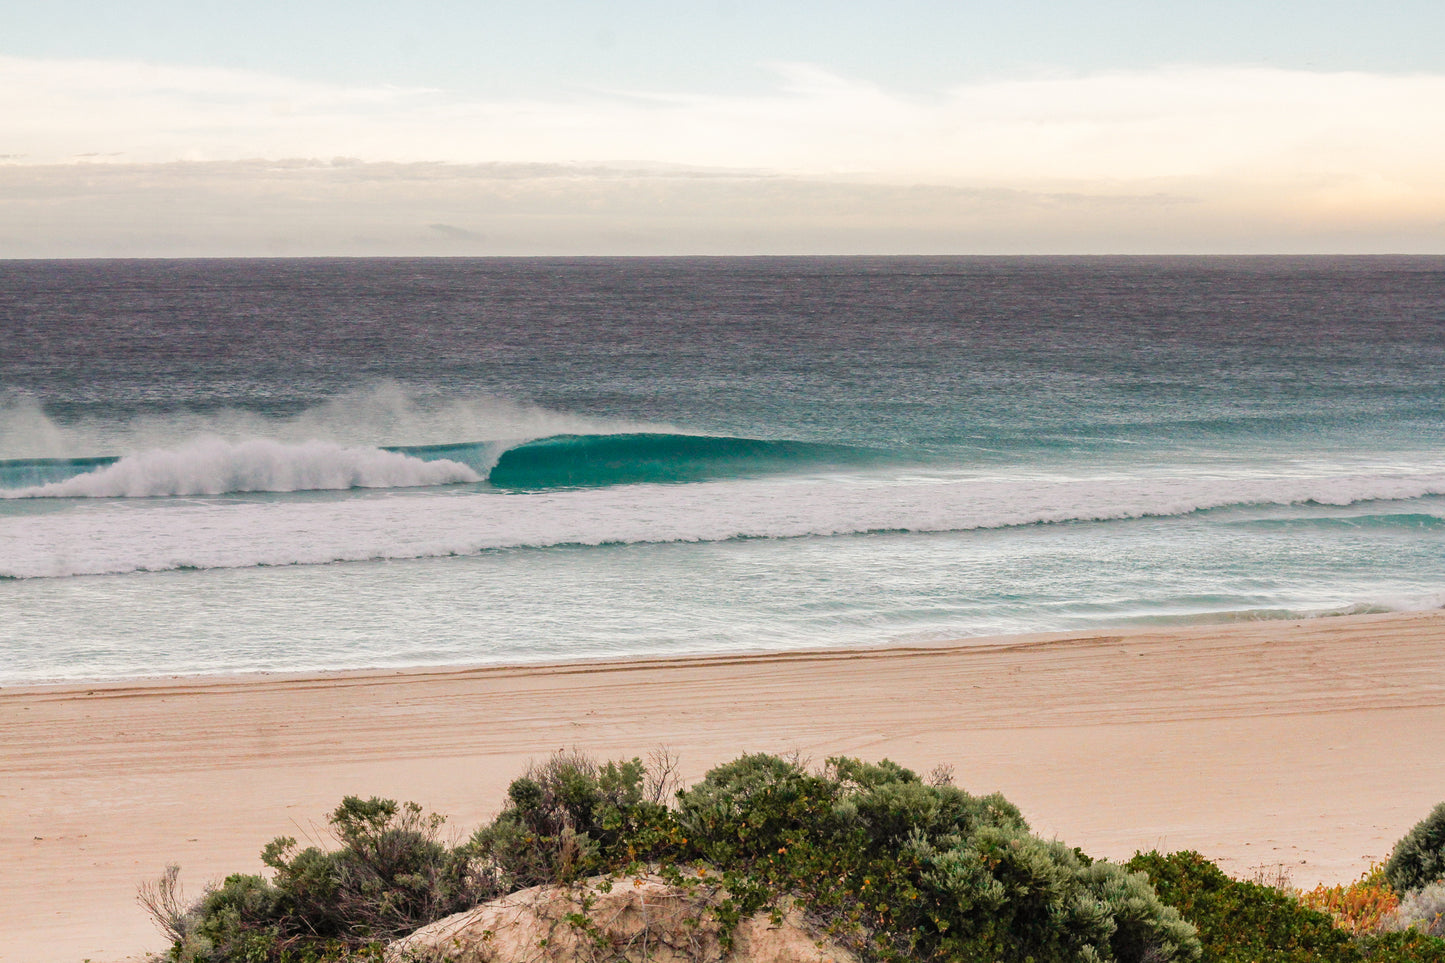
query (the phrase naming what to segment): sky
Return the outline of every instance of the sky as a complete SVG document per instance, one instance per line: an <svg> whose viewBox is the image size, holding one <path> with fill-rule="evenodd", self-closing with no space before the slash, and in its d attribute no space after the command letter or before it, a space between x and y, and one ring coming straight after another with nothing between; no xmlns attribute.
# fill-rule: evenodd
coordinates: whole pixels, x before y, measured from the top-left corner
<svg viewBox="0 0 1445 963"><path fill-rule="evenodd" d="M238 2L144 0L123 4L56 0L0 5L0 257L352 255L1375 253L1445 253L1445 3L1433 2L1024 0L1011 3L704 0L698 3L445 0Z"/></svg>

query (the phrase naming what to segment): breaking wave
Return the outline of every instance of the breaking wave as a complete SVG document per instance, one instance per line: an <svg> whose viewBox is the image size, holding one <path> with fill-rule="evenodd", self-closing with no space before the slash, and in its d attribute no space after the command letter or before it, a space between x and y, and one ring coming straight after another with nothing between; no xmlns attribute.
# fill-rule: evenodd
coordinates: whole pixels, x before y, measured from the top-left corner
<svg viewBox="0 0 1445 963"><path fill-rule="evenodd" d="M124 457L0 460L0 498L136 497L371 488L401 488L487 481L497 488L532 490L644 483L679 483L827 466L873 464L887 457L881 452L840 445L699 435L636 432L592 435L563 434L515 443L489 442L371 448L320 441L293 443L261 438L237 442L204 438L173 449L156 449Z"/></svg>
<svg viewBox="0 0 1445 963"><path fill-rule="evenodd" d="M619 484L688 482L825 466L867 465L885 459L883 452L847 446L794 441L661 433L629 433L602 435L560 435L528 442L502 451L487 478L494 487L536 489L563 487L595 487Z"/></svg>
<svg viewBox="0 0 1445 963"><path fill-rule="evenodd" d="M424 460L394 451L318 441L291 443L259 438L235 443L219 439L199 439L174 449L161 449L115 458L19 460L0 463L0 483L30 477L39 483L0 491L0 498L85 498L208 495L245 492L273 492L429 486L481 481L481 476L467 465L444 459ZM45 475L70 475L47 481Z"/></svg>

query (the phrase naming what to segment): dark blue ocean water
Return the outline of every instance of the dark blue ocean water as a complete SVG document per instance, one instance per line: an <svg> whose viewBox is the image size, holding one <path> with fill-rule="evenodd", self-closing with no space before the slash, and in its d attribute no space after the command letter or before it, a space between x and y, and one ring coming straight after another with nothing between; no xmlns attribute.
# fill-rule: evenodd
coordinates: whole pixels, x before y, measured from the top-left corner
<svg viewBox="0 0 1445 963"><path fill-rule="evenodd" d="M747 259L0 261L0 681L194 672L487 662L897 642L1011 631L1438 606L1445 597L1445 258L751 258Z"/></svg>

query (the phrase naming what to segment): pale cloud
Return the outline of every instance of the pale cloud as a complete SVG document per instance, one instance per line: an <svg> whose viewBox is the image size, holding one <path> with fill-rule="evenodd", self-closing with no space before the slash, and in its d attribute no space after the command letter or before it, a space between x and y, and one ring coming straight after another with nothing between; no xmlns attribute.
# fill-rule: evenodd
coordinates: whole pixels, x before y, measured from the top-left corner
<svg viewBox="0 0 1445 963"><path fill-rule="evenodd" d="M40 60L0 57L0 145L33 163L53 163L96 154L119 157L131 162L163 162L180 159L204 160L294 155L297 148L366 138L436 92L423 89L346 87L230 69L157 65L124 61Z"/></svg>
<svg viewBox="0 0 1445 963"><path fill-rule="evenodd" d="M778 64L779 85L766 95L729 97L670 92L599 91L567 101L472 101L436 89L340 86L241 71L102 61L42 61L0 57L0 103L6 150L36 163L62 162L83 154L118 155L131 162L352 155L366 161L475 163L497 161L588 162L628 159L690 165L757 168L804 174L856 171L878 176L1002 182L1025 180L1119 180L1213 174L1342 173L1415 174L1445 161L1445 126L1439 122L1445 75L1396 76L1223 67L1185 67L962 85L925 100L910 99L803 64Z"/></svg>
<svg viewBox="0 0 1445 963"><path fill-rule="evenodd" d="M1109 250L1442 250L1445 240L1445 126L1439 122L1445 78L1224 67L1178 67L968 84L913 98L804 64L775 64L779 83L766 95L722 96L670 91L592 91L567 100L474 100L436 89L343 86L240 71L101 61L0 60L0 222L0 254L66 250L83 239L89 253L125 248L223 253L626 253L794 251Z"/></svg>
<svg viewBox="0 0 1445 963"><path fill-rule="evenodd" d="M1294 209L1295 200L1268 193L1221 197L1208 192L1209 185L1180 183L1176 192L1123 193L1047 192L937 185L902 185L643 165L633 166L235 161L197 163L0 166L0 257L342 255L1019 253L1444 252L1441 216L1420 211L1388 216L1366 210Z"/></svg>

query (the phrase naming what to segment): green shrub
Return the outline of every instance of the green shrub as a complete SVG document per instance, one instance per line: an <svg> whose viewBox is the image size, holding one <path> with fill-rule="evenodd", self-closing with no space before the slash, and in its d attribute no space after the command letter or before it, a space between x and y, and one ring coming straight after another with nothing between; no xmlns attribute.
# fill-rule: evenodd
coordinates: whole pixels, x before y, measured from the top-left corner
<svg viewBox="0 0 1445 963"><path fill-rule="evenodd" d="M711 770L696 787L679 794L678 822L694 856L724 868L724 885L735 896L738 915L765 908L780 895L794 895L865 956L891 960L1124 961L1191 959L1199 954L1193 928L1155 898L1144 878L1107 863L1095 863L1075 850L1031 836L1018 810L999 796L976 797L948 784L926 784L913 773L886 760L874 765L850 759L831 759L822 774L811 773L795 761L755 754Z"/></svg>
<svg viewBox="0 0 1445 963"><path fill-rule="evenodd" d="M1271 887L1233 879L1198 853L1187 851L1164 855L1155 852L1137 855L1127 864L1129 869L1147 873L1159 898L1198 928L1205 963L1305 963L1309 961L1353 961L1363 958L1347 932L1336 928L1328 915L1304 908L1294 897Z"/></svg>
<svg viewBox="0 0 1445 963"><path fill-rule="evenodd" d="M934 907L932 921L938 934L935 956L944 959L1137 960L1163 961L1197 959L1200 949L1192 926L1158 900L1144 877L1107 862L1097 862L1059 842L1042 840L1014 827L985 826L970 838L946 837L947 847L930 851L916 838L912 850L925 861L922 886Z"/></svg>
<svg viewBox="0 0 1445 963"><path fill-rule="evenodd" d="M859 829L874 848L881 849L898 846L916 831L931 837L956 834L967 835L985 826L998 826L1027 832L1027 826L1019 810L1000 795L975 797L951 785L925 784L913 773L886 760L876 766L845 757L828 760L828 771L842 791L838 809L843 819L856 821Z"/></svg>
<svg viewBox="0 0 1445 963"><path fill-rule="evenodd" d="M441 821L412 804L348 796L329 818L338 848L297 847L294 839L278 838L262 852L273 879L235 875L184 913L175 909L173 872L151 890L148 905L175 942L171 958L181 963L309 963L376 958L382 941L489 898L530 886L649 867L682 885L718 886L714 909L726 943L733 925L756 911L779 910L790 901L805 909L815 924L873 961L939 963L973 959L995 963L1161 963L1196 959L1201 948L1192 926L1156 896L1146 876L1032 835L1018 810L999 795L975 797L940 777L927 782L895 763L832 758L821 772L773 755L748 755L716 768L666 807L660 784L639 760L601 764L574 753L557 755L511 782L503 812L460 847L448 848L435 838Z"/></svg>
<svg viewBox="0 0 1445 963"><path fill-rule="evenodd" d="M506 807L492 823L474 833L465 851L489 887L503 893L540 884L571 882L581 877L613 871L659 854L674 837L671 813L647 784L647 770L640 759L599 764L578 753L560 753L510 783Z"/></svg>
<svg viewBox="0 0 1445 963"><path fill-rule="evenodd" d="M479 894L469 882L465 857L443 846L436 837L443 820L439 815L427 815L414 803L399 805L392 800L347 796L328 819L341 848L329 852L313 846L297 851L294 838L277 838L263 850L262 861L274 871L274 883L289 921L288 931L349 941L387 939L402 935L430 921L470 907Z"/></svg>
<svg viewBox="0 0 1445 963"><path fill-rule="evenodd" d="M1360 938L1357 942L1364 959L1372 963L1445 963L1445 939L1428 935L1413 929L1403 931L1374 934Z"/></svg>
<svg viewBox="0 0 1445 963"><path fill-rule="evenodd" d="M1354 937L1327 915L1306 907L1296 896L1273 887L1232 879L1196 852L1182 852L1165 855L1153 852L1136 856L1127 866L1147 873L1160 899L1177 908L1185 919L1196 925L1203 944L1203 963L1427 963L1445 963L1445 941L1417 931L1374 933Z"/></svg>
<svg viewBox="0 0 1445 963"><path fill-rule="evenodd" d="M179 963L279 963L368 958L376 955L378 944L497 894L480 890L469 874L465 854L442 845L435 837L443 818L424 815L419 805L374 798L366 800L348 796L328 819L341 848L329 852L313 846L298 850L294 838L278 838L264 848L261 859L273 872L273 881L255 875L234 875L208 891L184 914L171 914L164 927L175 940L170 956Z"/></svg>
<svg viewBox="0 0 1445 963"><path fill-rule="evenodd" d="M1398 841L1385 867L1385 874L1392 887L1402 896L1445 878L1445 802L1434 808L1430 814Z"/></svg>
<svg viewBox="0 0 1445 963"><path fill-rule="evenodd" d="M221 963L234 960L267 960L273 958L280 935L276 922L281 893L263 878L255 875L232 874L219 886L208 889L195 906L185 913L174 918L168 930L175 940L170 957L180 963Z"/></svg>
<svg viewBox="0 0 1445 963"><path fill-rule="evenodd" d="M1400 902L1390 923L1394 929L1410 928L1432 936L1445 937L1445 880L1417 889Z"/></svg>
<svg viewBox="0 0 1445 963"><path fill-rule="evenodd" d="M1102 899L1108 906L1115 928L1109 939L1115 959L1156 961L1197 959L1203 954L1196 927L1158 897L1147 875L1110 862L1096 861L1088 867L1088 888L1095 898Z"/></svg>
<svg viewBox="0 0 1445 963"><path fill-rule="evenodd" d="M723 867L741 866L750 867L775 855L786 855L790 848L815 843L832 835L831 814L840 787L830 780L809 773L796 762L767 754L747 755L709 771L693 788L679 792L677 820L681 835L690 841L686 855Z"/></svg>

